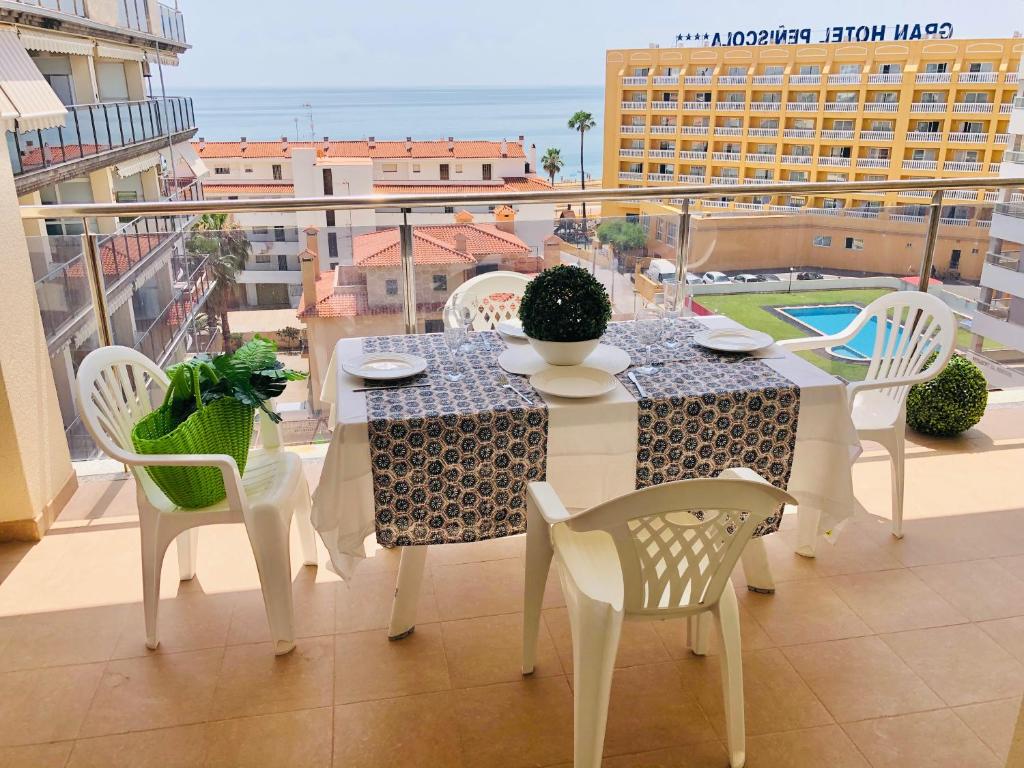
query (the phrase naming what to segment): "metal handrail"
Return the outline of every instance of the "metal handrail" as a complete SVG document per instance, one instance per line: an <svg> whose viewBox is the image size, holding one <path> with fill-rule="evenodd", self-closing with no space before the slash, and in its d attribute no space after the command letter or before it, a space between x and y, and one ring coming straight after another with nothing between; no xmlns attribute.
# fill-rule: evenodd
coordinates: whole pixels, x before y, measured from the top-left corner
<svg viewBox="0 0 1024 768"><path fill-rule="evenodd" d="M670 186L579 190L555 189L549 191L485 192L441 194L391 194L288 198L260 198L241 200L219 200L161 202L24 205L19 208L23 219L34 219L220 213L284 212L340 210L361 210L382 208L443 207L455 205L488 205L536 203L629 202L647 200L660 201L672 198L735 197L772 194L815 194L830 195L863 192L884 192L909 190L940 191L959 189L993 189L1024 188L1024 178L979 178L825 182L783 182L758 186L756 192L741 183L716 185L674 185Z"/></svg>

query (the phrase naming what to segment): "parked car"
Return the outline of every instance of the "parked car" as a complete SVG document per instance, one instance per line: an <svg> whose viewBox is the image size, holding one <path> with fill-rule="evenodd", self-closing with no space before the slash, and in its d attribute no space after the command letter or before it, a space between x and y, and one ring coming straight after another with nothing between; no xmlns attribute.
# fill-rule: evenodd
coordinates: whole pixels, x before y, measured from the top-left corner
<svg viewBox="0 0 1024 768"><path fill-rule="evenodd" d="M676 271L675 264L666 259L654 258L650 263L644 274L653 282L660 284L677 282Z"/></svg>
<svg viewBox="0 0 1024 768"><path fill-rule="evenodd" d="M776 274L772 273L768 273L760 276L764 282L782 282L781 278Z"/></svg>
<svg viewBox="0 0 1024 768"><path fill-rule="evenodd" d="M720 284L731 283L732 281L728 276L721 272L713 271L708 271L703 276L703 282L706 284Z"/></svg>
<svg viewBox="0 0 1024 768"><path fill-rule="evenodd" d="M796 280L820 280L824 279L824 275L822 273L810 271L805 271L796 273Z"/></svg>
<svg viewBox="0 0 1024 768"><path fill-rule="evenodd" d="M733 277L733 282L744 283L766 282L765 276L763 275L747 273L743 273Z"/></svg>
<svg viewBox="0 0 1024 768"><path fill-rule="evenodd" d="M687 285L703 284L704 282L703 278L699 275L694 273L687 272L685 275L685 281Z"/></svg>

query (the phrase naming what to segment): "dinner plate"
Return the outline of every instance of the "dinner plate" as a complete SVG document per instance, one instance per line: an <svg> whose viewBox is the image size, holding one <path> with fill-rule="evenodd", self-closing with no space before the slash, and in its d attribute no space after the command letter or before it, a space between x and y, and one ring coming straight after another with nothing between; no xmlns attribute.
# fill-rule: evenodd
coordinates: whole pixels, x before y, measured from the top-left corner
<svg viewBox="0 0 1024 768"><path fill-rule="evenodd" d="M517 319L509 319L498 322L495 329L502 335L518 339L527 339L526 335L523 331L521 321Z"/></svg>
<svg viewBox="0 0 1024 768"><path fill-rule="evenodd" d="M694 337L694 342L701 346L718 351L733 352L753 352L767 347L774 343L773 338L766 333L745 328L721 328L698 332Z"/></svg>
<svg viewBox="0 0 1024 768"><path fill-rule="evenodd" d="M343 370L352 375L370 380L391 380L404 378L421 373L426 369L427 364L425 359L416 355L394 352L378 352L364 354L342 361Z"/></svg>
<svg viewBox="0 0 1024 768"><path fill-rule="evenodd" d="M617 383L615 378L607 372L585 366L553 366L530 377L530 384L541 393L560 397L578 399L598 397L614 389Z"/></svg>
<svg viewBox="0 0 1024 768"><path fill-rule="evenodd" d="M545 370L565 366L550 366L529 344L513 344L498 356L498 364L507 372L522 375L533 375ZM617 374L627 369L631 362L629 354L623 350L612 345L602 343L584 360L583 365L601 370L611 374Z"/></svg>

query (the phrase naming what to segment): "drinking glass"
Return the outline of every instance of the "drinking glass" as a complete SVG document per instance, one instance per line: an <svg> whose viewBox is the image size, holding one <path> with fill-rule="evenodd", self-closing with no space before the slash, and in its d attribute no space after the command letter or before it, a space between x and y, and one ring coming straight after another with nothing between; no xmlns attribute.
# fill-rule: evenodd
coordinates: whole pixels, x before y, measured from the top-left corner
<svg viewBox="0 0 1024 768"><path fill-rule="evenodd" d="M648 305L642 307L638 307L635 313L635 326L638 339L640 343L643 360L641 365L637 366L635 370L643 374L651 374L657 370L653 359L654 347L660 342L664 329L663 311L655 305Z"/></svg>
<svg viewBox="0 0 1024 768"><path fill-rule="evenodd" d="M675 349L682 345L682 329L675 321L682 316L683 305L682 307L683 294L681 284L677 282L664 283L662 314L664 327L661 344L668 349Z"/></svg>
<svg viewBox="0 0 1024 768"><path fill-rule="evenodd" d="M476 318L479 313L478 308L475 303L462 305L458 308L462 325L466 329L468 350L471 349L475 340L479 339L484 349L490 351L489 339L486 333L481 334L477 333L474 324Z"/></svg>
<svg viewBox="0 0 1024 768"><path fill-rule="evenodd" d="M459 381L463 376L463 358L467 337L465 328L457 326L445 326L444 333L444 339L449 355L443 366L445 377L450 381Z"/></svg>

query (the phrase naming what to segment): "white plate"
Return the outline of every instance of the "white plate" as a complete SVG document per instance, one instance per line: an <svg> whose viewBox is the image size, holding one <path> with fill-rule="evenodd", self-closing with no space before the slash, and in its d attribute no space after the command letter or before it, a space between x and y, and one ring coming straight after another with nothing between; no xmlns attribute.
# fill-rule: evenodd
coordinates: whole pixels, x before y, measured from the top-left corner
<svg viewBox="0 0 1024 768"><path fill-rule="evenodd" d="M577 399L598 397L614 389L617 383L615 378L605 371L585 366L553 366L530 377L530 384L541 393L560 397Z"/></svg>
<svg viewBox="0 0 1024 768"><path fill-rule="evenodd" d="M551 368L556 368L565 366L550 366L529 344L513 344L498 356L498 363L506 372L524 375L532 375ZM623 350L612 345L602 343L585 359L583 365L613 374L620 373L628 368L631 361L629 355Z"/></svg>
<svg viewBox="0 0 1024 768"><path fill-rule="evenodd" d="M718 351L733 352L752 352L768 347L774 343L773 338L766 333L745 328L722 328L699 332L694 336L694 341L701 346Z"/></svg>
<svg viewBox="0 0 1024 768"><path fill-rule="evenodd" d="M517 319L501 320L496 326L496 330L502 335L518 339L527 339L526 335L523 331L521 321Z"/></svg>
<svg viewBox="0 0 1024 768"><path fill-rule="evenodd" d="M391 380L404 378L415 375L424 371L427 364L425 359L415 355L393 352L380 352L364 354L342 361L342 368L349 374L368 380Z"/></svg>

